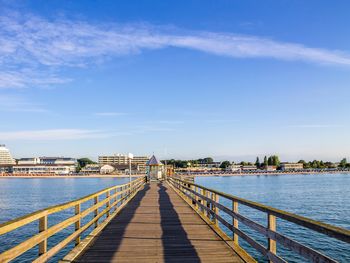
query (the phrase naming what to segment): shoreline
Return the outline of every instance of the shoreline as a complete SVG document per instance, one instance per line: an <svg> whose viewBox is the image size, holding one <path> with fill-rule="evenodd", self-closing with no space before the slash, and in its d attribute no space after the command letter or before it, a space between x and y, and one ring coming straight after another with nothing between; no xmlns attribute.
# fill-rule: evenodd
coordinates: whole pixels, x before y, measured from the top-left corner
<svg viewBox="0 0 350 263"><path fill-rule="evenodd" d="M227 174L218 173L206 174L208 173L196 174L181 174L180 176L188 177L186 176L195 177L214 177L212 176L219 177L223 177L244 176L269 176L290 175L301 175L322 174L350 174L350 171L303 171L295 172L297 171L283 172L276 172L272 171L270 172L258 172L238 173L225 173Z"/></svg>
<svg viewBox="0 0 350 263"><path fill-rule="evenodd" d="M0 179L3 178L47 178L129 178L129 175L103 175L99 174L83 175L31 175L27 174L29 175L3 175L5 176L0 175ZM142 174L137 174L135 175L130 176L132 177L138 177L145 176Z"/></svg>
<svg viewBox="0 0 350 263"><path fill-rule="evenodd" d="M302 171L298 172L294 171L286 172L277 172L271 171L269 172L259 172L237 173L215 173L207 174L209 173L189 174L179 174L179 176L188 177L224 177L245 176L268 176L291 175L300 175L323 174L350 174L350 171ZM0 179L3 178L127 178L130 176L125 174L121 175L110 175L102 174L80 175L33 175L27 174L29 175L0 175ZM145 176L145 174L136 174L131 177L138 177Z"/></svg>

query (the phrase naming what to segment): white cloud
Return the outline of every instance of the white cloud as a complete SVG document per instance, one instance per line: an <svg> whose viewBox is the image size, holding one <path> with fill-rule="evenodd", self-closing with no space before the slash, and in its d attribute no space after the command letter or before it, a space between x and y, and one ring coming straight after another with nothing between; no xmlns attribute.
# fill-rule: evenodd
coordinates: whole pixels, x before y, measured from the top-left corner
<svg viewBox="0 0 350 263"><path fill-rule="evenodd" d="M43 113L48 111L41 105L35 104L29 102L25 99L21 97L17 96L3 95L0 94L0 113L1 111L10 112L24 112L39 113Z"/></svg>
<svg viewBox="0 0 350 263"><path fill-rule="evenodd" d="M340 125L323 124L307 124L303 125L291 125L286 127L295 128L333 128L344 127Z"/></svg>
<svg viewBox="0 0 350 263"><path fill-rule="evenodd" d="M94 116L102 116L109 117L118 116L122 116L127 115L126 113L118 112L101 112L97 113L94 113Z"/></svg>
<svg viewBox="0 0 350 263"><path fill-rule="evenodd" d="M0 141L15 140L37 140L41 141L46 140L74 140L81 139L100 138L104 138L113 136L107 133L95 130L73 129L53 129L49 130L40 130L20 131L4 132L0 132Z"/></svg>
<svg viewBox="0 0 350 263"><path fill-rule="evenodd" d="M70 81L60 77L60 70L64 67L83 67L95 62L114 57L140 53L144 50L152 50L172 47L190 49L221 56L236 58L268 58L291 61L302 61L320 64L350 65L350 55L346 52L308 47L301 44L281 42L266 38L225 33L220 33L176 30L165 27L157 27L145 24L129 24L125 25L113 24L93 24L82 21L77 21L65 19L55 20L47 20L43 18L31 15L13 13L0 16L0 76L0 88L21 88L32 85L50 85Z"/></svg>

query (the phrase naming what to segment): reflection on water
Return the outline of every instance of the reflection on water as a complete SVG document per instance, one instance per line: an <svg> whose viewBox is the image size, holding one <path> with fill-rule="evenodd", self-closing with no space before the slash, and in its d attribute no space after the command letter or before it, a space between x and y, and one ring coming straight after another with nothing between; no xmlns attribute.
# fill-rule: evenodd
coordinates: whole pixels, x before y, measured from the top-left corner
<svg viewBox="0 0 350 263"><path fill-rule="evenodd" d="M319 174L313 175L244 176L226 177L202 177L196 178L196 183L247 199L269 205L277 208L308 217L313 219L345 228L350 229L350 174ZM341 262L350 262L350 245L336 240L278 219L277 224L277 230L282 233L304 244L308 244L312 248L319 250ZM248 217L266 226L267 219L265 214L249 208L240 205L239 212ZM304 259L278 245L278 254L284 257L290 262L306 262ZM266 238L240 224L240 228L260 242L261 244L266 245ZM243 247L256 257L261 263L265 260L255 251L249 247L246 243L242 242ZM227 200L221 200L219 201L231 208L231 203ZM231 219L227 218L230 223Z"/></svg>

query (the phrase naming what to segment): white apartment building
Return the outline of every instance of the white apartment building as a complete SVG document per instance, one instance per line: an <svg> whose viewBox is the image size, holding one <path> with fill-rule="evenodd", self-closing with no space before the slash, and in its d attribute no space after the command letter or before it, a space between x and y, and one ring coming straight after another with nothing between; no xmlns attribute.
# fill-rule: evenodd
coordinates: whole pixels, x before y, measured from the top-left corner
<svg viewBox="0 0 350 263"><path fill-rule="evenodd" d="M12 172L12 168L14 164L15 166L15 159L13 159L11 155L9 150L2 144L0 144L0 173L7 173Z"/></svg>
<svg viewBox="0 0 350 263"><path fill-rule="evenodd" d="M29 174L71 174L76 172L77 160L73 158L59 157L35 157L31 158L23 158L19 159L17 164L13 168L13 174L20 174L24 173Z"/></svg>
<svg viewBox="0 0 350 263"><path fill-rule="evenodd" d="M9 150L4 146L6 145L0 144L0 164L3 165L14 165L16 163L14 159L12 157Z"/></svg>
<svg viewBox="0 0 350 263"><path fill-rule="evenodd" d="M98 162L100 166L111 164L125 165L129 164L129 159L127 155L119 154L113 154L115 155L103 156L99 156L98 158ZM137 165L139 168L140 172L145 172L146 170L146 163L148 162L149 158L150 157L144 156L134 156L131 160L131 164L133 165Z"/></svg>
<svg viewBox="0 0 350 263"><path fill-rule="evenodd" d="M104 156L100 156L98 157L98 161L100 165L109 164L127 164L129 163L129 159L127 155L119 154L114 154L116 155ZM134 156L132 160L131 158L131 163L134 164L146 164L149 159L149 157L145 156Z"/></svg>

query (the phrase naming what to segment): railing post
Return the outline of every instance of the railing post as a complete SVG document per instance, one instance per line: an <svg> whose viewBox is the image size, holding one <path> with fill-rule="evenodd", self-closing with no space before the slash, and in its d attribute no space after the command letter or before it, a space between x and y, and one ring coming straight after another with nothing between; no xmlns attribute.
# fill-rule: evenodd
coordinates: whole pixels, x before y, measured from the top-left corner
<svg viewBox="0 0 350 263"><path fill-rule="evenodd" d="M272 231L276 231L276 217L273 215L269 213L268 214L268 229ZM268 238L268 248L271 253L276 254L276 241L270 238ZM270 262L272 262L271 260Z"/></svg>
<svg viewBox="0 0 350 263"><path fill-rule="evenodd" d="M111 205L110 200L110 191L107 191L106 195L106 199L108 199L107 203L106 204L106 208L108 209L106 215L106 217L109 217L110 215L110 203Z"/></svg>
<svg viewBox="0 0 350 263"><path fill-rule="evenodd" d="M205 197L207 197L207 191L204 189L202 189L202 195ZM204 207L207 207L207 200L205 199L204 198L202 203ZM207 213L206 209L203 208L203 215L207 215Z"/></svg>
<svg viewBox="0 0 350 263"><path fill-rule="evenodd" d="M39 233L47 230L47 216L44 216L39 219ZM46 238L41 242L39 244L39 256L46 253L47 251L47 238Z"/></svg>
<svg viewBox="0 0 350 263"><path fill-rule="evenodd" d="M199 206L199 210L204 214L204 208L201 206ZM200 198L198 198L199 203L202 205L203 205L203 202L204 200ZM203 195L204 190L202 189L200 189L200 195Z"/></svg>
<svg viewBox="0 0 350 263"><path fill-rule="evenodd" d="M194 189L194 193L195 191L193 198L194 196L194 204L196 209L198 210L199 208L197 201L198 201L198 196L196 194L198 191L198 187L196 186L195 185L193 191Z"/></svg>
<svg viewBox="0 0 350 263"><path fill-rule="evenodd" d="M219 202L219 197L216 193L212 193L212 200L217 203ZM219 215L218 214L218 209L215 204L212 204L212 210L215 215ZM217 225L218 225L218 221L216 217L217 216L214 216L213 219L214 224Z"/></svg>
<svg viewBox="0 0 350 263"><path fill-rule="evenodd" d="M81 218L79 218L77 222L76 220L75 227L75 231L78 231L80 229L81 225ZM81 204L77 204L75 207L75 215L79 215L81 211ZM81 239L80 234L75 240L75 246L76 246L80 243Z"/></svg>
<svg viewBox="0 0 350 263"><path fill-rule="evenodd" d="M207 216L210 220L211 213L210 215L211 203L207 201L206 202L207 205L206 205L208 209L206 215L207 213ZM211 199L211 193L210 191L206 191L206 197L209 199Z"/></svg>
<svg viewBox="0 0 350 263"><path fill-rule="evenodd" d="M239 236L235 233L235 229L238 229L239 225L238 226L238 221L234 216L233 219L233 224L234 228L233 235L233 240L235 245L239 246ZM234 213L238 213L238 202L236 201L232 201L232 208Z"/></svg>
<svg viewBox="0 0 350 263"><path fill-rule="evenodd" d="M98 215L98 206L94 211L94 217L97 217ZM98 196L95 196L94 199L94 204L96 205L98 202L98 198L99 200ZM94 224L95 228L99 227L98 226L98 219Z"/></svg>

